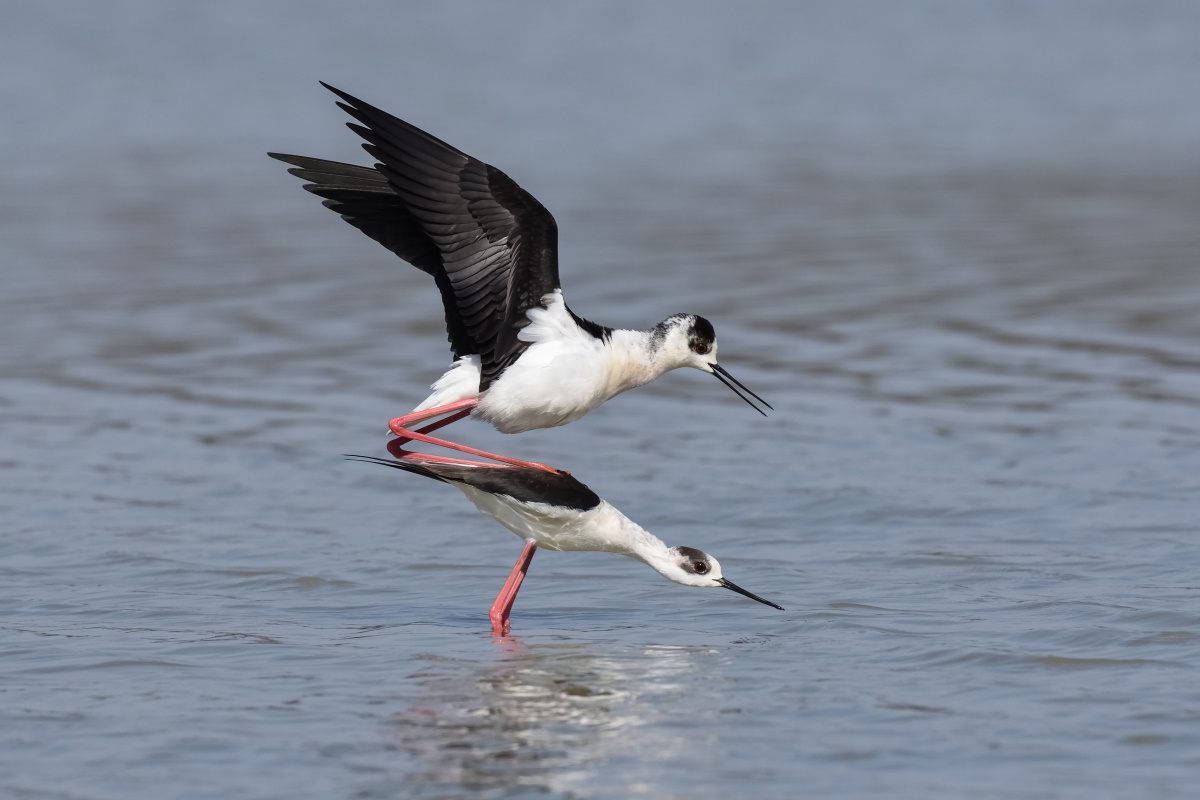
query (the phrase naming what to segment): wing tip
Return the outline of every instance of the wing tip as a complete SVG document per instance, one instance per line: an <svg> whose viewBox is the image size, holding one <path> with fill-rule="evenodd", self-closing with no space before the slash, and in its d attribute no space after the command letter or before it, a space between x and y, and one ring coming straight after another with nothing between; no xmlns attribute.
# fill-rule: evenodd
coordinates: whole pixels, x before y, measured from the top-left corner
<svg viewBox="0 0 1200 800"><path fill-rule="evenodd" d="M319 84L331 92L339 96L347 97L346 93L327 83L323 81L319 80Z"/></svg>

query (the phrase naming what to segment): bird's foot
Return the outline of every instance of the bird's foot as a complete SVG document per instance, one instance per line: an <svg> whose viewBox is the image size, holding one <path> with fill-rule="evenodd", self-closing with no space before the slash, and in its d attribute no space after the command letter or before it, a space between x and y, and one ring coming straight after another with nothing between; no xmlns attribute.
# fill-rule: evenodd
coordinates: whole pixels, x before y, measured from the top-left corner
<svg viewBox="0 0 1200 800"><path fill-rule="evenodd" d="M496 637L500 637L508 635L511 631L511 626L507 615L502 616L493 611L490 615L492 626L492 635Z"/></svg>
<svg viewBox="0 0 1200 800"><path fill-rule="evenodd" d="M504 636L510 632L509 616L517 594L529 567L531 561L536 549L535 543L528 540L510 575L490 610L489 615L492 625L493 636Z"/></svg>

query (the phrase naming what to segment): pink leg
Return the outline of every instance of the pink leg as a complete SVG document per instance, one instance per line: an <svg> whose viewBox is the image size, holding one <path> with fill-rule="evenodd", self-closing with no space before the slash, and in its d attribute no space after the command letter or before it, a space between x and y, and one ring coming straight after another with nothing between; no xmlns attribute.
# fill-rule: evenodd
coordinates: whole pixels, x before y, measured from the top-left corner
<svg viewBox="0 0 1200 800"><path fill-rule="evenodd" d="M402 446L412 439L398 437L388 442L387 449L397 459L421 462L450 464L499 469L510 469L510 465L460 459L443 456L407 451ZM468 409L453 414L437 422L419 429L417 433L427 433L449 424L462 418L470 413Z"/></svg>
<svg viewBox="0 0 1200 800"><path fill-rule="evenodd" d="M387 425L392 429L392 433L403 435L400 431L396 431L397 427L403 428L410 425L414 422L430 419L431 416L441 416L460 409L473 407L479 401L479 397L469 397L453 403L447 403L434 408L428 408L423 411L415 411L411 414L398 416Z"/></svg>
<svg viewBox="0 0 1200 800"><path fill-rule="evenodd" d="M510 631L509 616L518 591L522 583L537 546L532 542L527 542L523 551L491 609L489 614L492 624L494 636L503 636Z"/></svg>
<svg viewBox="0 0 1200 800"><path fill-rule="evenodd" d="M469 414L469 409L478 403L478 398L469 398L456 402L394 418L389 423L389 429L398 436L400 445L413 440L435 445L481 457L490 459L514 466L538 469L555 473L559 470L537 462L531 462L502 456L429 436L426 432L438 429ZM406 425L453 411L459 412L446 419L416 431L409 430Z"/></svg>
<svg viewBox="0 0 1200 800"><path fill-rule="evenodd" d="M474 461L423 453L407 451L401 446L402 440L396 439L388 443L387 450L397 459L421 462L447 464L498 469L511 469L510 465L488 462Z"/></svg>
<svg viewBox="0 0 1200 800"><path fill-rule="evenodd" d="M426 434L439 429L470 415L470 409L465 409L454 413L438 421L417 430L417 433ZM402 445L412 440L411 438L405 436L392 440Z"/></svg>
<svg viewBox="0 0 1200 800"><path fill-rule="evenodd" d="M432 408L414 412L393 419L389 422L389 426L396 435L405 436L406 428L410 424L454 411L471 408L479 402L478 396ZM442 421L443 425L449 423Z"/></svg>

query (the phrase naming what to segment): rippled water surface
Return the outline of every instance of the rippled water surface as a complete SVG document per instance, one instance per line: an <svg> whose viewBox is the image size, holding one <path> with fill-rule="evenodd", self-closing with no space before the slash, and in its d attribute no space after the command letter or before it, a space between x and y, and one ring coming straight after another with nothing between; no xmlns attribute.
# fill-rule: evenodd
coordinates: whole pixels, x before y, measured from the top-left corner
<svg viewBox="0 0 1200 800"><path fill-rule="evenodd" d="M1191 5L834 4L801 6L440 6L208 5L18 5L0 37L6 189L0 201L0 795L22 798L1192 797L1200 774L1200 316L1199 18ZM454 426L455 439L563 466L665 541L713 552L734 581L787 607L782 613L732 595L677 587L636 562L604 554L539 553L515 607L512 637L492 638L485 615L521 546L449 487L342 459L342 453L383 454L385 420L414 406L449 359L431 282L320 207L264 150L364 160L317 77L364 96L503 168L552 208L562 229L563 284L576 311L609 324L643 328L676 311L703 313L717 324L723 364L777 409L765 420L700 372L675 372L565 428L506 438L472 421Z"/></svg>

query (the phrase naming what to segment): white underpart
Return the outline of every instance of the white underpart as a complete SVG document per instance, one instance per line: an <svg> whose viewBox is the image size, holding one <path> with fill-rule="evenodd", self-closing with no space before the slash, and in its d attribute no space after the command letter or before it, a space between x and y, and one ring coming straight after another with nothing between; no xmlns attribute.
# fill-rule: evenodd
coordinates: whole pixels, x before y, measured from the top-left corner
<svg viewBox="0 0 1200 800"><path fill-rule="evenodd" d="M648 345L649 333L615 330L607 343L579 328L567 310L560 290L543 297L544 308L532 308L526 313L531 323L520 331L519 338L531 344L487 391L473 415L492 424L504 434L564 425L576 420L614 396L651 380L663 372L651 359Z"/></svg>
<svg viewBox="0 0 1200 800"><path fill-rule="evenodd" d="M616 553L643 562L673 581L687 585L711 587L723 576L715 558L709 556L710 572L703 576L685 573L671 556L669 548L659 539L628 518L604 499L593 509L582 511L537 502L519 502L508 496L490 493L467 485L452 482L481 511L521 538L545 549L560 551L592 551Z"/></svg>
<svg viewBox="0 0 1200 800"><path fill-rule="evenodd" d="M614 330L607 342L596 338L579 327L565 306L560 289L542 297L543 307L530 308L526 314L531 323L519 331L518 338L530 345L481 396L478 391L481 372L479 356L462 356L433 386L433 393L417 407L418 411L478 396L480 400L471 415L489 423L504 434L565 425L576 420L613 397L648 382L666 372L686 365L708 370L707 363L715 363L716 344L705 358L690 354L682 337L672 348L655 342L650 331Z"/></svg>
<svg viewBox="0 0 1200 800"><path fill-rule="evenodd" d="M413 411L420 411L477 396L481 374L481 361L479 355L468 355L460 358L430 388L434 391Z"/></svg>

